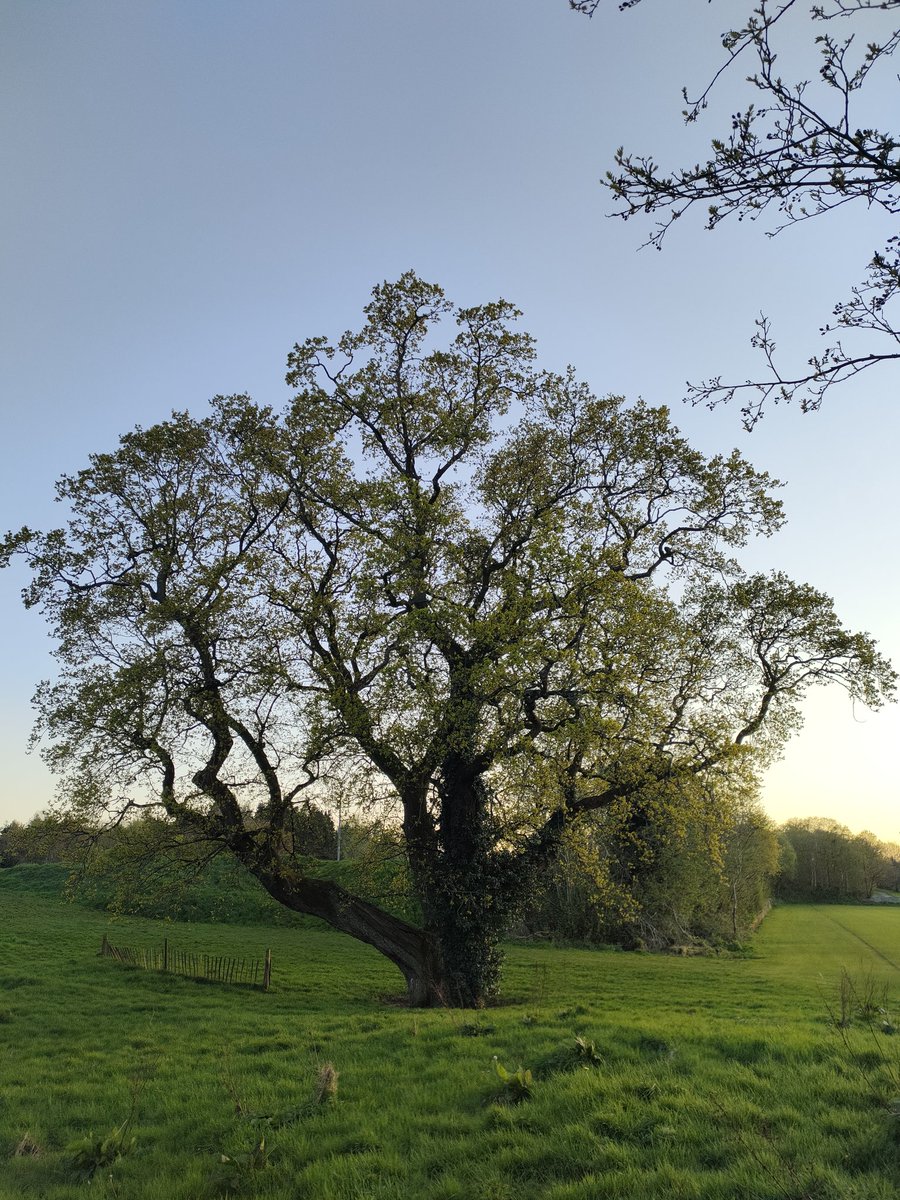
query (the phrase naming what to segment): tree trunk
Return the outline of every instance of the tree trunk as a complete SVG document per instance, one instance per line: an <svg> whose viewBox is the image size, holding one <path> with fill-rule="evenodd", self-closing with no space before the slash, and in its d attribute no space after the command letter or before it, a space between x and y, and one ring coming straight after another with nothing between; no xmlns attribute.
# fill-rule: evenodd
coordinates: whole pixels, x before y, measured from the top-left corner
<svg viewBox="0 0 900 1200"><path fill-rule="evenodd" d="M501 931L490 911L479 911L480 906L458 905L451 900L442 902L442 918L432 934L437 953L438 973L434 983L439 1002L452 1007L482 1008L498 995L502 955L499 944Z"/></svg>
<svg viewBox="0 0 900 1200"><path fill-rule="evenodd" d="M406 981L409 1003L416 1006L481 1007L497 995L502 957L499 943L529 874L508 853L497 851L489 819L489 797L483 781L465 760L453 759L444 766L441 822L436 837L418 838L407 831L407 850L415 888L422 903L425 926L422 930L347 891L332 881L307 877L275 860L259 862L259 845L233 847L246 866L277 901L294 910L321 918L336 929L371 945L398 966Z"/></svg>
<svg viewBox="0 0 900 1200"><path fill-rule="evenodd" d="M273 898L291 910L320 918L336 929L372 946L396 965L405 977L409 1005L422 1007L455 1004L456 991L446 973L440 945L435 935L417 927L350 893L332 881L306 877L288 870L262 870L251 864L250 870Z"/></svg>
<svg viewBox="0 0 900 1200"><path fill-rule="evenodd" d="M465 874L441 872L443 886L430 888L426 899L427 929L421 929L356 896L331 881L307 877L288 869L262 869L256 863L246 865L272 897L291 910L320 918L337 930L372 946L396 965L405 978L408 1003L420 1007L434 1006L480 1008L497 995L502 957L498 944L502 930L497 907L487 895L470 892L477 879L484 880L490 861L469 864Z"/></svg>
<svg viewBox="0 0 900 1200"><path fill-rule="evenodd" d="M480 1008L497 996L502 958L499 943L514 910L523 873L514 869L510 854L496 850L497 836L491 820L489 791L476 763L466 754L451 750L441 764L439 792L441 803L435 848L423 863L410 861L426 924L437 948L443 1002L456 1007Z"/></svg>

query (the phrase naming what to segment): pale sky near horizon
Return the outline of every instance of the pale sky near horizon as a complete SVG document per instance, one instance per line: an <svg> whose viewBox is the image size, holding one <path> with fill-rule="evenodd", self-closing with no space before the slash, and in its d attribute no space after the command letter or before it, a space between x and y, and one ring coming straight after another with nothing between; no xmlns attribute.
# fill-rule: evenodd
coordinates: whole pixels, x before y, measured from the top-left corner
<svg viewBox="0 0 900 1200"><path fill-rule="evenodd" d="M372 286L411 267L465 305L504 296L520 306L544 366L572 364L593 389L669 404L680 427L707 453L738 447L754 464L783 480L788 526L742 556L751 570L781 569L830 593L847 625L873 633L886 653L900 663L900 571L894 497L900 424L896 371L872 372L832 395L818 415L774 409L751 436L743 432L737 409L695 410L680 405L685 378L747 377L756 366L748 344L755 315L765 309L787 361L799 366L820 347L816 333L892 229L879 215L852 207L767 240L760 226L731 224L707 234L698 219L679 222L662 253L638 249L650 227L606 218L611 206L599 182L620 143L673 166L698 158L738 104L727 90L703 123L684 129L680 86L702 83L720 61L717 34L750 6L746 1L650 0L623 14L613 0L592 22L569 11L566 0L346 0L339 4L270 0L157 0L152 4L4 0L0 5L0 134L5 172L0 197L0 398L3 419L0 530L54 524L53 483L136 424L151 424L178 407L201 413L209 396L247 391L262 403L283 404L285 356L294 341L355 326ZM804 729L766 778L764 804L776 820L816 813L900 842L899 709L861 712L839 692L811 696ZM43 622L18 601L25 575L16 567L0 574L4 669L0 686L0 755L6 766L0 820L26 819L50 801L53 783L37 757L25 755L33 688L53 667ZM894 113L897 101L875 82L871 104Z"/></svg>

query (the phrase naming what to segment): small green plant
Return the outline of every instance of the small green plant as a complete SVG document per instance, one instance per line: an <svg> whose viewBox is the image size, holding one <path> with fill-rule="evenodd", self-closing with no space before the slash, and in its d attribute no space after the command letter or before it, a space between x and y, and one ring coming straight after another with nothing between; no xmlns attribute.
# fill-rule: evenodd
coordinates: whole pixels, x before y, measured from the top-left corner
<svg viewBox="0 0 900 1200"><path fill-rule="evenodd" d="M109 1167L134 1150L137 1139L129 1134L130 1119L114 1129L104 1138L98 1138L92 1133L83 1138L73 1141L68 1148L73 1164L77 1171L89 1179L99 1170Z"/></svg>
<svg viewBox="0 0 900 1200"><path fill-rule="evenodd" d="M130 1078L131 1100L129 1112L124 1121L103 1138L95 1137L93 1132L70 1143L68 1147L74 1168L87 1179L91 1179L98 1170L110 1167L120 1159L134 1150L137 1140L131 1133L141 1096L151 1072L148 1068L138 1071Z"/></svg>
<svg viewBox="0 0 900 1200"><path fill-rule="evenodd" d="M826 1010L833 1025L839 1030L846 1030L855 1019L871 1030L877 1024L883 1033L891 1035L896 1031L888 1006L888 984L878 981L871 970L855 979L846 969L842 967L836 993L837 1004L826 1002Z"/></svg>
<svg viewBox="0 0 900 1200"><path fill-rule="evenodd" d="M495 1026L478 1022L463 1023L459 1029L460 1036L473 1037L487 1036L495 1031Z"/></svg>
<svg viewBox="0 0 900 1200"><path fill-rule="evenodd" d="M845 992L848 996L850 1013L868 1023L884 1013L888 1003L888 984L878 979L871 968L854 979L843 967L839 989L843 997ZM842 1001L842 1012L845 1005Z"/></svg>
<svg viewBox="0 0 900 1200"><path fill-rule="evenodd" d="M598 1051L594 1042L586 1039L578 1034L574 1039L573 1048L573 1055L577 1063L585 1067L601 1065L603 1061L602 1056Z"/></svg>
<svg viewBox="0 0 900 1200"><path fill-rule="evenodd" d="M509 1072L499 1061L495 1055L493 1061L495 1071L500 1082L500 1087L495 1097L499 1101L516 1104L531 1098L533 1094L533 1081L532 1072L520 1065L515 1072Z"/></svg>

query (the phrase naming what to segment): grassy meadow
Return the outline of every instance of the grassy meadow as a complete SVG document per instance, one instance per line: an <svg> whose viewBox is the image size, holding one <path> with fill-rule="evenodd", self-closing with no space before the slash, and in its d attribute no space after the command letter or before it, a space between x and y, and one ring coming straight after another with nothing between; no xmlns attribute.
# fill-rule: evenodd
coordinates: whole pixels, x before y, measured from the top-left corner
<svg viewBox="0 0 900 1200"><path fill-rule="evenodd" d="M177 1200L249 1195L279 1200L530 1200L599 1199L895 1200L900 1191L900 1122L890 1109L898 1094L899 1040L856 1018L842 1036L830 1023L842 967L864 988L900 990L900 908L783 906L770 913L746 957L671 957L526 945L509 947L502 1004L480 1013L408 1010L396 1002L403 980L378 954L311 922L295 927L188 924L121 918L59 901L51 873L16 867L0 875L0 1199L96 1197ZM115 943L158 947L165 935L177 948L254 958L271 946L275 972L270 994L138 970L96 956L104 933ZM127 1121L121 1143L136 1145L114 1162L87 1148ZM338 1071L336 1095L316 1102L316 1084L328 1062ZM529 1069L533 1078L503 1086L494 1058L509 1071Z"/></svg>

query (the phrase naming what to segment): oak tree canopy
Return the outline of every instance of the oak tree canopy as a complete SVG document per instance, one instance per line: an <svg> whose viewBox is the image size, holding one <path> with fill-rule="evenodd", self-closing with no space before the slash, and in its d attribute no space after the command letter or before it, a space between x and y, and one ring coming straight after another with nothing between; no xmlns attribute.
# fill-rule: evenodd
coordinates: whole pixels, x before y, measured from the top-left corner
<svg viewBox="0 0 900 1200"><path fill-rule="evenodd" d="M798 723L801 696L813 684L836 682L866 705L878 706L893 687L894 673L867 636L845 631L826 596L783 575L745 575L733 556L748 538L776 530L783 519L775 483L735 453L708 458L688 445L664 409L593 394L573 373L541 370L513 305L503 301L455 309L438 287L409 274L374 289L360 331L297 343L289 357L290 404L279 413L244 396L218 397L202 418L180 411L153 427L135 429L57 486L68 520L55 531L7 534L1 560L23 555L33 572L25 603L43 609L56 643L59 674L37 692L38 731L69 813L112 824L149 811L160 813L187 838L228 848L277 900L375 946L402 970L412 1002L480 1005L498 988L499 937L569 825L594 811L650 803L655 793L705 779L704 795L753 757L773 753ZM302 853L290 814L309 797L327 804L331 780L366 776L380 779L394 812L423 919L413 924L349 892Z"/></svg>

